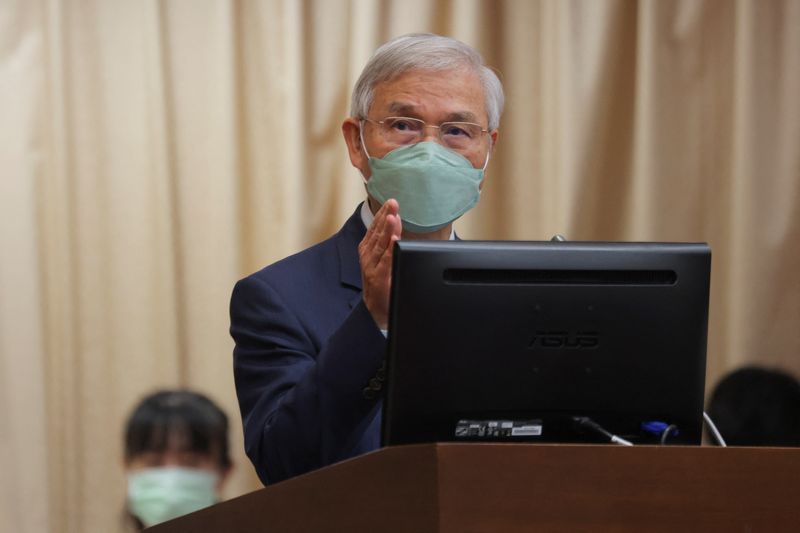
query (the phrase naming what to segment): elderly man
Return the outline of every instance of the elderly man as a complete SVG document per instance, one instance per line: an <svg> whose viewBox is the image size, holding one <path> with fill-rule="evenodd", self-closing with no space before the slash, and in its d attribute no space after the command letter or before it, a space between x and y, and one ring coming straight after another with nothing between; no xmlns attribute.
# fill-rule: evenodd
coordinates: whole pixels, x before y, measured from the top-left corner
<svg viewBox="0 0 800 533"><path fill-rule="evenodd" d="M475 50L457 40L429 34L410 34L395 39L380 47L367 64L353 91L351 116L341 125L351 162L361 172L368 196L336 235L304 251L280 261L236 283L231 300L231 333L235 341L234 374L245 434L245 449L264 484L275 482L378 448L381 413L382 364L385 354L393 241L400 239L453 239L453 222L477 203L485 177L485 170L496 142L503 101L502 85Z"/></svg>

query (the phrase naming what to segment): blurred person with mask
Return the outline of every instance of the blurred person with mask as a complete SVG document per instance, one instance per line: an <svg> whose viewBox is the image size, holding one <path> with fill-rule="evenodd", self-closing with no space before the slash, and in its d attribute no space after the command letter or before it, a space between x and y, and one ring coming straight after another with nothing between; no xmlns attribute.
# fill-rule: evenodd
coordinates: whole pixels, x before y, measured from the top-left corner
<svg viewBox="0 0 800 533"><path fill-rule="evenodd" d="M165 390L146 396L133 410L125 427L124 440L124 465L127 477L127 500L125 522L127 530L139 530L202 509L220 501L221 490L232 468L228 439L228 419L224 412L205 395L185 390Z"/></svg>
<svg viewBox="0 0 800 533"><path fill-rule="evenodd" d="M496 145L504 98L501 82L475 49L457 40L432 34L409 34L395 38L378 48L364 69L353 90L350 115L341 126L350 161L360 173L367 195L338 233L327 240L254 273L236 284L231 299L231 334L236 344L234 351L234 376L244 428L246 451L264 484L283 480L378 448L392 261L393 243L400 239L455 239L453 223L478 202L491 156Z"/></svg>

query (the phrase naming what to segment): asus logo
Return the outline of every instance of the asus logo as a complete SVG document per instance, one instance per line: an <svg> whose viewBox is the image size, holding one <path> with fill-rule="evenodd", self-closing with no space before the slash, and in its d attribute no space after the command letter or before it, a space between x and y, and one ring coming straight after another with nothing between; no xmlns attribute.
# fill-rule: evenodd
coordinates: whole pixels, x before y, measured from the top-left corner
<svg viewBox="0 0 800 533"><path fill-rule="evenodd" d="M536 331L528 346L529 349L542 348L551 348L556 349L561 348L584 349L593 349L599 347L599 334L595 332L580 331L573 333L566 331Z"/></svg>

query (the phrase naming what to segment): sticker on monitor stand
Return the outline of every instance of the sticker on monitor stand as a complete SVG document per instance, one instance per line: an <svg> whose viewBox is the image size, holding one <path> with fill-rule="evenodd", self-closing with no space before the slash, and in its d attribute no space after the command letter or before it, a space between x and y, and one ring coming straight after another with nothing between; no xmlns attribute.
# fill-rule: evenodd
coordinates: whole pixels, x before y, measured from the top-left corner
<svg viewBox="0 0 800 533"><path fill-rule="evenodd" d="M530 437L541 436L542 432L542 424L541 420L467 420L463 419L458 421L455 430L455 437L460 438L501 438Z"/></svg>

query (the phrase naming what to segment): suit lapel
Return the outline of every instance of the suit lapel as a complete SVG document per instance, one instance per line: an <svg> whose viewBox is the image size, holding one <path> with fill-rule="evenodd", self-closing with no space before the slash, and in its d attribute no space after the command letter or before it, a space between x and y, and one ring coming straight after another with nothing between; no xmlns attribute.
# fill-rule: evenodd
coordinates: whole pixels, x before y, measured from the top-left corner
<svg viewBox="0 0 800 533"><path fill-rule="evenodd" d="M351 308L356 303L361 296L362 282L360 268L358 257L358 245L366 233L366 229L361 219L360 212L360 203L355 212L346 222L336 237L336 244L338 252L340 277L340 281L342 285L351 287L357 289L358 293L351 304Z"/></svg>

